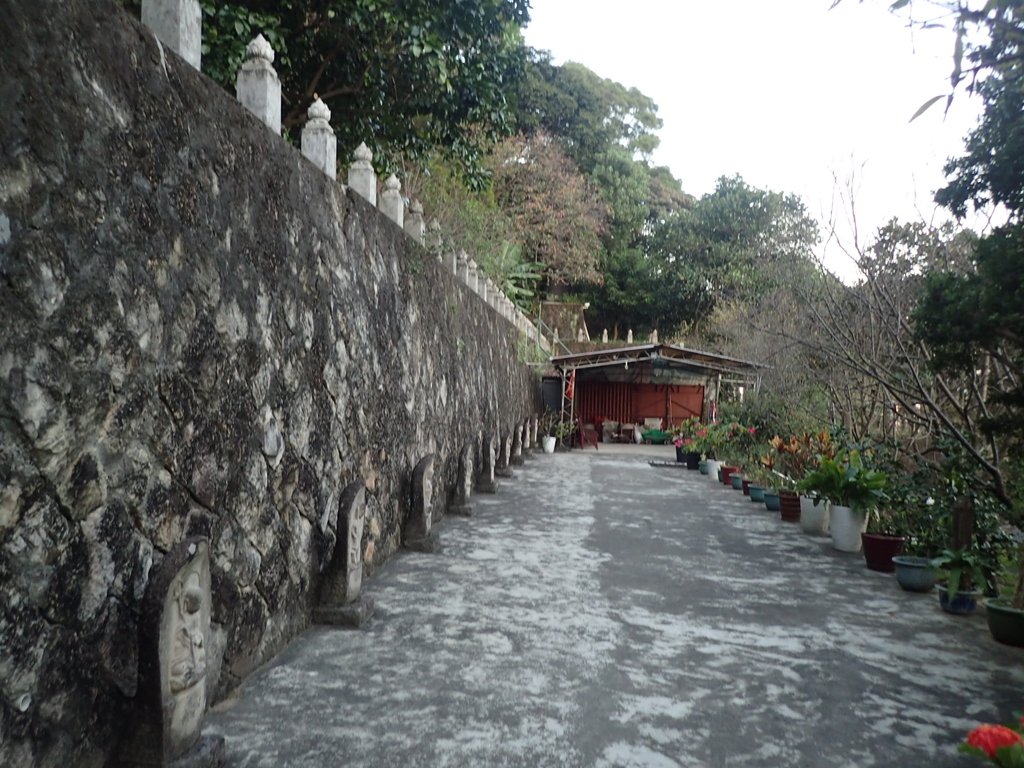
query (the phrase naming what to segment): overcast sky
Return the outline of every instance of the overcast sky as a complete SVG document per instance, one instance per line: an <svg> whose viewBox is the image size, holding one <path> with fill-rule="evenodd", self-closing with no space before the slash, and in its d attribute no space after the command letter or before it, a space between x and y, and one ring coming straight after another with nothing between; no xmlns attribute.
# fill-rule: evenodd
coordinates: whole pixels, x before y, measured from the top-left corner
<svg viewBox="0 0 1024 768"><path fill-rule="evenodd" d="M754 186L799 194L814 217L826 221L833 206L835 176L843 183L854 174L859 227L863 239L891 217L932 220L936 213L931 194L943 183L942 163L962 150L964 136L976 122L981 104L961 93L946 116L940 104L910 124L909 119L924 101L947 91L954 44L949 30L909 31L904 21L887 13L885 0L846 0L833 11L826 0L533 0L530 23L524 33L528 44L552 52L555 62L578 61L602 76L640 90L655 100L664 124L654 162L669 166L686 191L699 196L712 190L717 177L737 173ZM826 255L835 271L845 271L836 252Z"/></svg>

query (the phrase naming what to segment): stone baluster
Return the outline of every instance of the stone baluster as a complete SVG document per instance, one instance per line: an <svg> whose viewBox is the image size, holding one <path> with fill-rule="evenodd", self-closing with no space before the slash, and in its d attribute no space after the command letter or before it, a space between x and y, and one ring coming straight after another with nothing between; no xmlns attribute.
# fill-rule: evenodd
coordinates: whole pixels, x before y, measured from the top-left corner
<svg viewBox="0 0 1024 768"><path fill-rule="evenodd" d="M608 343L609 338L608 337L608 332L605 328L602 332L602 343Z"/></svg>
<svg viewBox="0 0 1024 768"><path fill-rule="evenodd" d="M404 226L406 232L418 242L423 244L425 239L425 225L423 215L423 206L419 201L414 199L410 202L408 215L405 219Z"/></svg>
<svg viewBox="0 0 1024 768"><path fill-rule="evenodd" d="M577 342L583 342L587 339L585 339L585 334L583 328L579 328L578 330L577 337Z"/></svg>
<svg viewBox="0 0 1024 768"><path fill-rule="evenodd" d="M453 250L448 252L444 252L442 262L445 271L453 275L458 276L458 260L457 255Z"/></svg>
<svg viewBox="0 0 1024 768"><path fill-rule="evenodd" d="M475 490L481 493L493 494L497 492L497 485L495 477L495 469L497 454L497 438L493 435L487 435L484 440L482 454L482 465L477 476Z"/></svg>
<svg viewBox="0 0 1024 768"><path fill-rule="evenodd" d="M436 255L439 262L443 262L443 240L440 223L436 218L432 218L429 223L427 230L425 242L426 246Z"/></svg>
<svg viewBox="0 0 1024 768"><path fill-rule="evenodd" d="M650 338L650 344L658 344L659 342L658 336L658 332L656 329L652 331Z"/></svg>
<svg viewBox="0 0 1024 768"><path fill-rule="evenodd" d="M360 144L353 154L353 161L349 167L348 178L348 186L355 192L375 206L377 205L377 178L372 165L373 154L364 142Z"/></svg>
<svg viewBox="0 0 1024 768"><path fill-rule="evenodd" d="M478 293L479 291L479 267L474 259L469 259L469 265L467 285L473 292Z"/></svg>
<svg viewBox="0 0 1024 768"><path fill-rule="evenodd" d="M404 228L404 202L401 193L401 185L396 175L392 174L386 180L377 208L388 218L400 227Z"/></svg>
<svg viewBox="0 0 1024 768"><path fill-rule="evenodd" d="M632 344L633 342L633 333L631 329L630 328L627 332L627 344Z"/></svg>
<svg viewBox="0 0 1024 768"><path fill-rule="evenodd" d="M201 70L201 42L202 15L199 0L143 0L141 7L141 21L151 30L158 40L169 47L197 70Z"/></svg>
<svg viewBox="0 0 1024 768"><path fill-rule="evenodd" d="M246 46L245 59L239 70L236 82L236 95L239 102L262 121L278 136L281 132L281 85L277 73L272 65L275 57L273 49L261 33Z"/></svg>
<svg viewBox="0 0 1024 768"><path fill-rule="evenodd" d="M457 254L456 261L456 275L459 280L468 285L469 281L469 259L468 255L465 251L461 251Z"/></svg>
<svg viewBox="0 0 1024 768"><path fill-rule="evenodd" d="M336 179L337 173L337 140L333 130L330 125L331 113L329 109L319 97L314 94L314 100L307 111L307 121L301 132L301 150L303 155L311 161L332 179Z"/></svg>
<svg viewBox="0 0 1024 768"><path fill-rule="evenodd" d="M484 302L488 302L490 290L491 282L490 278L485 277L484 279L480 280L479 287L479 291L480 295Z"/></svg>

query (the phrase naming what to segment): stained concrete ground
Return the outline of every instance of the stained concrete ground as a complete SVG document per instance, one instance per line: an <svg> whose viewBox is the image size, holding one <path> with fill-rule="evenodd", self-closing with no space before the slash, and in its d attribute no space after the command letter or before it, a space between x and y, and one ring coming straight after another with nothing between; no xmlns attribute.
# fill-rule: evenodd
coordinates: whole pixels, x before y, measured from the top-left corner
<svg viewBox="0 0 1024 768"><path fill-rule="evenodd" d="M902 593L892 576L867 571L860 556L836 553L826 538L815 538L695 471L652 468L638 449L607 450L535 457L491 497L474 496L474 518L441 521L442 550L435 554L401 554L363 588L377 602L377 614L362 631L312 628L208 718L207 730L225 735L232 767L413 766L964 766L977 764L955 752L956 743L978 721L1001 721L1024 707L1024 651L993 642L982 617L958 618L940 612L935 594ZM672 449L645 449L668 459Z"/></svg>

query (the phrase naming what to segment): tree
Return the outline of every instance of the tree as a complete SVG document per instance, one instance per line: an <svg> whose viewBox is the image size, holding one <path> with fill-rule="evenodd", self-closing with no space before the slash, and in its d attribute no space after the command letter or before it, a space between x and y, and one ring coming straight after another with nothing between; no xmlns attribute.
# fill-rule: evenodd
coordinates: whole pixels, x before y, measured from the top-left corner
<svg viewBox="0 0 1024 768"><path fill-rule="evenodd" d="M987 43L968 48L967 59L974 79L974 88L985 103L980 125L966 138L966 155L949 161L944 169L950 181L936 195L936 201L947 207L960 218L966 215L968 204L979 210L993 204L1005 206L1015 221L1020 222L1024 206L1024 55L1024 6L1018 1L994 0L986 12L970 13L963 9L957 22L961 30L971 23L981 26L987 38Z"/></svg>
<svg viewBox="0 0 1024 768"><path fill-rule="evenodd" d="M561 66L553 65L545 52L532 51L530 64L524 77L519 81L514 98L517 127L520 132L530 134L542 130L563 140L566 151L586 174L590 173L609 149L616 146L625 149L631 158L646 162L660 141L654 133L662 127L655 102L635 88L628 88L614 81L602 78L581 64L569 62Z"/></svg>
<svg viewBox="0 0 1024 768"><path fill-rule="evenodd" d="M696 330L720 302L751 303L756 291L769 289L781 279L781 265L811 269L811 249L817 239L817 228L798 197L750 187L740 177L722 177L713 192L695 201L691 207L670 211L656 219L649 219L637 245L620 250L605 263L605 288L591 293L601 319L623 317L637 330L673 331L683 327Z"/></svg>
<svg viewBox="0 0 1024 768"><path fill-rule="evenodd" d="M523 244L524 259L544 264L546 285L549 291L585 281L599 281L597 254L600 247L600 237L606 225L607 211L592 183L581 174L555 141L546 133L540 132L531 137L517 136L499 143L488 162L498 203L512 221L517 241Z"/></svg>
<svg viewBox="0 0 1024 768"><path fill-rule="evenodd" d="M329 105L342 156L364 141L374 150L379 167L388 167L400 156L425 159L434 149L442 152L482 184L479 160L492 140L509 132L506 92L523 73L526 55L519 28L528 21L528 0L405 0L399 4L382 0L247 0L221 3L204 0L204 71L232 92L247 41L262 31L280 55L275 64L282 82L283 124L286 131L302 127L307 109L316 93ZM138 7L138 0L126 0L127 5Z"/></svg>

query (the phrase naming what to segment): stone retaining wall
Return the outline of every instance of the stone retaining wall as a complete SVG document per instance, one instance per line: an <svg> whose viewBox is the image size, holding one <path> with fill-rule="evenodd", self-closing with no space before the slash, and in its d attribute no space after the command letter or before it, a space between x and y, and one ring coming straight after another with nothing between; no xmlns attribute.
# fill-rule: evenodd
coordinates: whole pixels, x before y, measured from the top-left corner
<svg viewBox="0 0 1024 768"><path fill-rule="evenodd" d="M440 486L433 512L439 518L455 486L460 450L495 432L505 432L538 407L538 383L518 358L516 329L393 222L335 182L107 0L20 0L6 4L0 28L0 390L0 765L101 765L117 742L137 689L137 613L152 565L185 536L206 535L211 543L214 635L212 680L220 697L307 625L320 573L335 547L335 511L344 486L360 478L366 483L368 510L362 545L370 573L398 549L418 459L434 452Z"/></svg>

